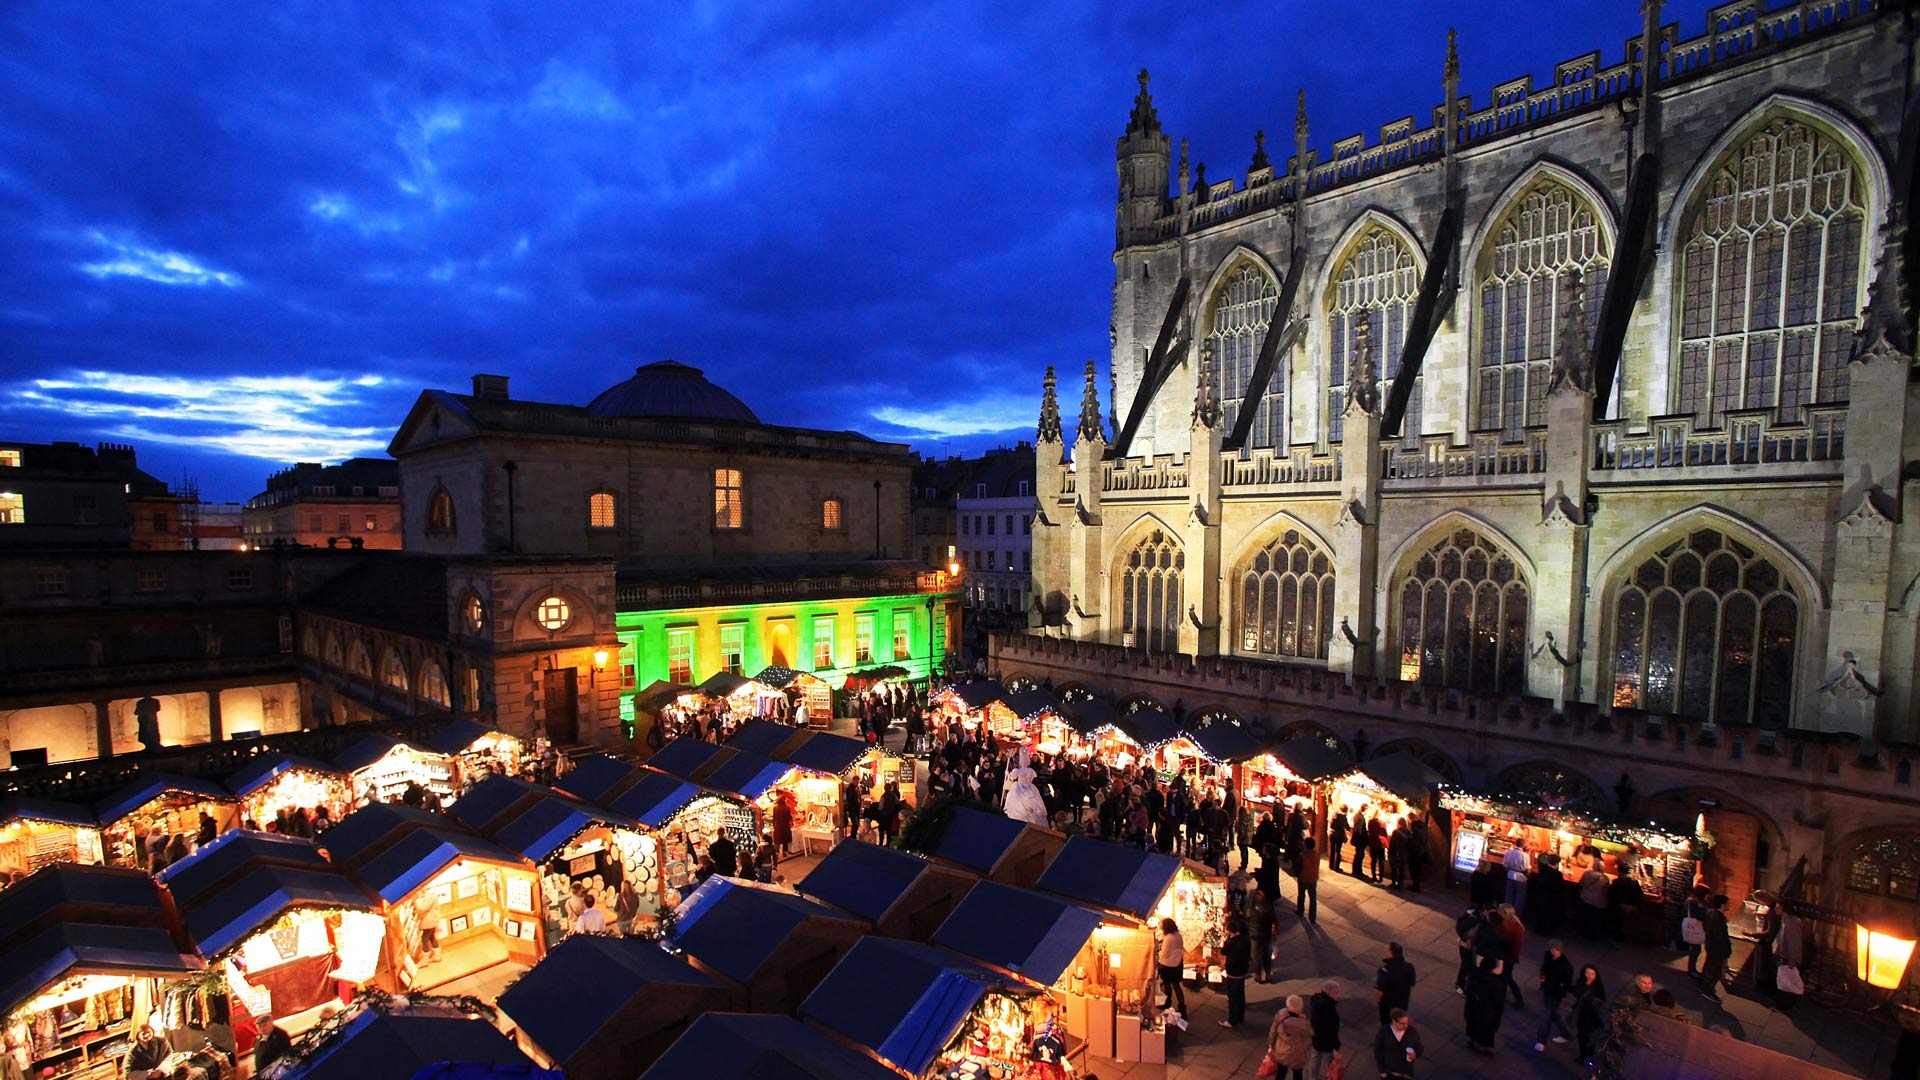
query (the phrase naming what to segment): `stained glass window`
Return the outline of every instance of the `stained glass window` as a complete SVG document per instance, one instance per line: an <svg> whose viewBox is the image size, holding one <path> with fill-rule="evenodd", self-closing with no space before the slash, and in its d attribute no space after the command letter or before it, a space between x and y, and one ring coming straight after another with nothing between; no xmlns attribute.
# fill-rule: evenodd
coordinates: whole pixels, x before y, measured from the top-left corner
<svg viewBox="0 0 1920 1080"><path fill-rule="evenodd" d="M1400 679L1432 686L1474 690L1487 693L1525 692L1530 589L1511 557L1470 528L1457 528L1412 560L1398 587L1400 602Z"/></svg>
<svg viewBox="0 0 1920 1080"><path fill-rule="evenodd" d="M1122 621L1125 645L1151 652L1172 652L1178 649L1181 585L1184 572L1184 553L1174 540L1156 528L1126 555L1120 574Z"/></svg>
<svg viewBox="0 0 1920 1080"><path fill-rule="evenodd" d="M1209 319L1209 335L1213 348L1216 389L1223 411L1225 430L1234 430L1263 341L1267 334L1277 301L1276 285L1264 271L1252 265L1241 265L1215 291ZM1249 431L1246 445L1251 447L1286 446L1284 394L1287 379L1282 362L1271 375Z"/></svg>
<svg viewBox="0 0 1920 1080"><path fill-rule="evenodd" d="M1330 556L1309 538L1297 530L1289 529L1252 557L1241 576L1242 590L1240 611L1241 653L1280 658L1326 659L1333 623L1334 577Z"/></svg>
<svg viewBox="0 0 1920 1080"><path fill-rule="evenodd" d="M444 671L438 663L430 661L422 669L420 681L419 695L422 699L444 708L450 707L450 694Z"/></svg>
<svg viewBox="0 0 1920 1080"><path fill-rule="evenodd" d="M1675 390L1677 408L1717 425L1728 409L1773 407L1783 420L1795 420L1806 403L1846 400L1846 364L1863 302L1862 243L1865 210L1860 171L1847 149L1809 125L1782 117L1755 133L1720 162L1683 226L1680 273L1681 355Z"/></svg>
<svg viewBox="0 0 1920 1080"><path fill-rule="evenodd" d="M1419 275L1413 251L1397 234L1376 225L1366 230L1333 275L1334 284L1329 292L1330 360L1327 398L1329 442L1340 442L1344 433L1342 417L1348 395L1347 384L1357 366L1355 319L1362 311L1370 312L1372 352L1383 407L1398 369L1408 321L1418 292ZM1414 445L1421 430L1421 386L1417 379L1401 425L1405 443Z"/></svg>
<svg viewBox="0 0 1920 1080"><path fill-rule="evenodd" d="M1718 529L1701 529L1670 543L1638 564L1614 595L1613 705L1695 718L1780 728L1790 726L1799 599L1793 587L1771 560Z"/></svg>
<svg viewBox="0 0 1920 1080"><path fill-rule="evenodd" d="M1848 862L1847 887L1851 890L1910 902L1920 900L1920 838L1908 836L1897 838L1883 838L1866 842L1855 848Z"/></svg>

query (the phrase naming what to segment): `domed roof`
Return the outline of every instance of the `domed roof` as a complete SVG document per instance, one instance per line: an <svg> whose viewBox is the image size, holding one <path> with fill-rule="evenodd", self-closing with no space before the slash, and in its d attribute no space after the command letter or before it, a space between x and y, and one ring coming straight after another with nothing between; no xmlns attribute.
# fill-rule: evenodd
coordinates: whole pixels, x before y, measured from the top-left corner
<svg viewBox="0 0 1920 1080"><path fill-rule="evenodd" d="M757 415L735 396L707 380L699 369L669 359L637 367L634 376L605 390L590 402L586 409L594 415L608 417L644 417L721 420L758 424Z"/></svg>

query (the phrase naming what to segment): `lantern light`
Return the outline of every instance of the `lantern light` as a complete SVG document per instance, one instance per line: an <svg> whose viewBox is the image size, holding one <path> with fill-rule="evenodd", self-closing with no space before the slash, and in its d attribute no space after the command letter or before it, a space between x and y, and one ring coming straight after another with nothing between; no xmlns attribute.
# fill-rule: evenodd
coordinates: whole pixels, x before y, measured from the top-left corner
<svg viewBox="0 0 1920 1080"><path fill-rule="evenodd" d="M594 650L593 657L596 671L604 671L606 667L609 657L609 653L607 649L602 648Z"/></svg>
<svg viewBox="0 0 1920 1080"><path fill-rule="evenodd" d="M1876 988L1894 990L1904 986L1906 972L1916 945L1912 930L1901 929L1885 919L1856 922L1856 957L1858 978Z"/></svg>

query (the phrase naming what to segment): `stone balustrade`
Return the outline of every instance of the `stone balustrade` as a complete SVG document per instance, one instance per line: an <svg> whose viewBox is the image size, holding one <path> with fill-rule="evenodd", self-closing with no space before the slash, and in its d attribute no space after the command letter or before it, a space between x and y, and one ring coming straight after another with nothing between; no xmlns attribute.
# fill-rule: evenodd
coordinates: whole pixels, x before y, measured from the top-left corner
<svg viewBox="0 0 1920 1080"><path fill-rule="evenodd" d="M1262 448L1223 454L1220 462L1222 487L1239 491L1252 488L1309 485L1332 486L1341 479L1341 460L1337 453L1319 450L1309 445L1288 449Z"/></svg>
<svg viewBox="0 0 1920 1080"><path fill-rule="evenodd" d="M1111 493L1140 492L1159 492L1185 489L1189 486L1190 474L1188 458L1171 455L1155 455L1152 459L1130 458L1102 463L1102 492Z"/></svg>
<svg viewBox="0 0 1920 1080"><path fill-rule="evenodd" d="M1596 474L1635 470L1696 469L1719 466L1808 464L1810 474L1837 474L1843 458L1847 407L1843 402L1805 407L1801 421L1781 423L1768 408L1724 412L1718 424L1708 427L1691 415L1651 417L1645 432L1628 434L1624 420L1596 422L1592 428L1593 448L1592 469ZM1769 476L1781 475L1778 469L1769 469Z"/></svg>
<svg viewBox="0 0 1920 1080"><path fill-rule="evenodd" d="M1520 442L1506 442L1499 431L1473 433L1465 445L1455 445L1449 435L1431 435L1421 438L1417 446L1408 447L1402 439L1382 440L1381 477L1383 481L1419 480L1424 482L1462 480L1477 484L1493 479L1533 476L1545 472L1547 461L1547 429L1543 426L1526 428Z"/></svg>
<svg viewBox="0 0 1920 1080"><path fill-rule="evenodd" d="M924 572L877 575L834 575L784 580L727 581L717 580L665 583L621 584L616 587L616 601L621 611L648 610L730 603L788 601L946 592L953 586L948 574L941 569Z"/></svg>

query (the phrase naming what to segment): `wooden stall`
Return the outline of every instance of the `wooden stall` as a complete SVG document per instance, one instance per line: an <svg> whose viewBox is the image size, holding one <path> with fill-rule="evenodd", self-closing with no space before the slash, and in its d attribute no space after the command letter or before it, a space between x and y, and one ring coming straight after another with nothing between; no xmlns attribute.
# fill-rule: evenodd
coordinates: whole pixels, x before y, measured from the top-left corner
<svg viewBox="0 0 1920 1080"><path fill-rule="evenodd" d="M1326 851L1327 833L1326 779L1350 770L1352 762L1345 752L1330 745L1322 737L1303 736L1285 742L1240 764L1238 772L1242 797L1249 809L1274 815L1276 821L1295 808L1308 811L1314 824L1314 834L1319 850Z"/></svg>
<svg viewBox="0 0 1920 1080"><path fill-rule="evenodd" d="M800 893L869 921L875 934L926 942L979 879L974 874L938 863L918 855L857 840L839 842L795 887Z"/></svg>
<svg viewBox="0 0 1920 1080"><path fill-rule="evenodd" d="M0 802L0 879L31 874L46 866L62 863L102 864L105 860L102 832L94 812L87 807L25 796L15 796Z"/></svg>
<svg viewBox="0 0 1920 1080"><path fill-rule="evenodd" d="M949 865L957 866L994 881L1018 887L1033 887L1047 865L1068 842L1064 834L973 807L955 806L945 821L939 823L927 848L919 853Z"/></svg>
<svg viewBox="0 0 1920 1080"><path fill-rule="evenodd" d="M679 907L670 932L671 947L687 956L696 967L725 982L734 1011L791 1012L868 929L867 923L789 891L749 881L715 875L697 887Z"/></svg>
<svg viewBox="0 0 1920 1080"><path fill-rule="evenodd" d="M455 766L452 758L382 734L369 734L336 757L333 763L349 775L353 806L401 801L416 784L444 806L456 799Z"/></svg>
<svg viewBox="0 0 1920 1080"><path fill-rule="evenodd" d="M631 1080L636 1070L650 1066L699 1015L729 1009L729 993L721 982L650 940L577 934L561 942L501 994L497 1004L522 1051L542 1068L561 1070L569 1080ZM705 1068L684 1075L710 1076Z"/></svg>
<svg viewBox="0 0 1920 1080"><path fill-rule="evenodd" d="M791 1016L713 1012L697 1018L650 1067L640 1074L640 1080L680 1080L696 1076L704 1080L767 1080L774 1077L830 1077L834 1080L899 1080L899 1073Z"/></svg>
<svg viewBox="0 0 1920 1080"><path fill-rule="evenodd" d="M318 817L316 810L326 810L325 821L337 821L352 809L352 784L347 772L339 767L303 757L282 753L259 755L226 779L227 786L239 802L242 829L264 830L279 823L282 815L298 810L305 812L311 824Z"/></svg>
<svg viewBox="0 0 1920 1080"><path fill-rule="evenodd" d="M456 790L463 789L491 775L518 775L527 757L528 751L524 741L470 717L452 720L440 730L419 744L420 749L447 759L453 765L453 785Z"/></svg>
<svg viewBox="0 0 1920 1080"><path fill-rule="evenodd" d="M316 1026L293 1045L286 1055L256 1076L256 1080L371 1080L385 1077L534 1076L532 1063L492 1021L494 1009L469 998L440 998L423 995L362 999Z"/></svg>
<svg viewBox="0 0 1920 1080"><path fill-rule="evenodd" d="M161 774L144 774L95 808L101 830L106 863L113 866L153 867L151 837L183 837L190 847L204 829L203 815L212 821L215 834L237 826L238 802L228 790L207 780Z"/></svg>
<svg viewBox="0 0 1920 1080"><path fill-rule="evenodd" d="M756 675L753 681L773 690L783 692L794 705L791 715L795 724L820 728L830 727L834 714L833 690L827 683L811 673L778 666L770 666Z"/></svg>
<svg viewBox="0 0 1920 1080"><path fill-rule="evenodd" d="M607 807L642 826L657 843L652 876L657 892L642 892L642 913L652 916L693 888L699 859L723 834L745 851L757 835L753 809L740 798L650 769L638 769L632 783L622 783L619 794Z"/></svg>
<svg viewBox="0 0 1920 1080"><path fill-rule="evenodd" d="M1211 874L1204 865L1084 836L1072 837L1039 878L1036 888L1091 906L1151 931L1165 918L1174 918L1187 945L1187 962L1194 978L1206 978L1219 961L1219 949L1225 940L1226 880Z"/></svg>

